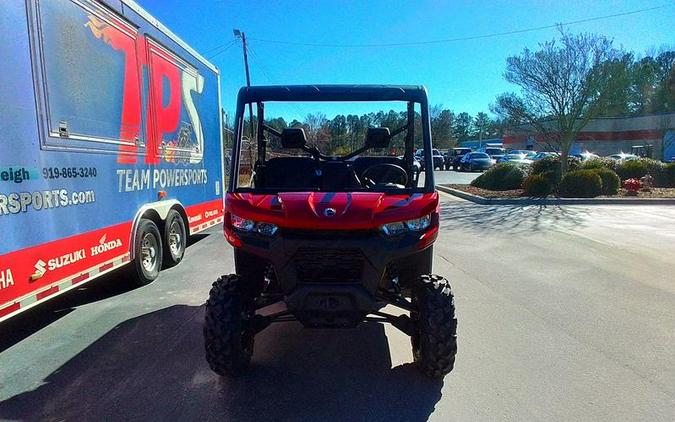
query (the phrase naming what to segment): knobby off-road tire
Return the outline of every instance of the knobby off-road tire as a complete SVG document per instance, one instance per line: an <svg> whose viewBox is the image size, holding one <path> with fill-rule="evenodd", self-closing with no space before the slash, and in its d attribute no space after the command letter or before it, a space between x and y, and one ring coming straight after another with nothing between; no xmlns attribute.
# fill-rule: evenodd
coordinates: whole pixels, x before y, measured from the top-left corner
<svg viewBox="0 0 675 422"><path fill-rule="evenodd" d="M457 349L457 342L456 335L457 321L455 315L454 299L449 282L443 277L436 275L421 275L413 291L412 299L413 311L411 315L415 328L415 332L411 337L412 348L415 362L422 373L433 378L441 378L453 370Z"/></svg>
<svg viewBox="0 0 675 422"><path fill-rule="evenodd" d="M248 322L255 312L252 299L245 294L244 281L239 275L222 276L213 284L206 305L205 321L203 331L205 343L206 360L213 371L219 375L234 377L243 374L249 366L254 347L254 338L255 334Z"/></svg>

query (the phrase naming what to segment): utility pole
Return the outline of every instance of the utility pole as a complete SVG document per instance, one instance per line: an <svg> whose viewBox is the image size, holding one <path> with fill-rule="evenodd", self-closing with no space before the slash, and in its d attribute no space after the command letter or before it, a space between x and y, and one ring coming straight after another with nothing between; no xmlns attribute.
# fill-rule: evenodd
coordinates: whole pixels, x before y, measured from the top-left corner
<svg viewBox="0 0 675 422"><path fill-rule="evenodd" d="M247 44L246 40L245 33L237 29L233 29L233 33L236 38L240 38L242 41L245 70L247 87L251 87L250 78L249 67L248 63ZM247 104L249 108L250 122L250 138L249 142L253 142L255 138L254 133L253 112L252 103Z"/></svg>

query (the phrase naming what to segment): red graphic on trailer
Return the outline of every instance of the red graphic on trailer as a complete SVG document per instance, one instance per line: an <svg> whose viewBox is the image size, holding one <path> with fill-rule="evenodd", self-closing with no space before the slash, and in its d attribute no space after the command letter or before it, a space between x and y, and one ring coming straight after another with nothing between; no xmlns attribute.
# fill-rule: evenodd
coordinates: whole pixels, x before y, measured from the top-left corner
<svg viewBox="0 0 675 422"><path fill-rule="evenodd" d="M167 162L196 164L202 161L204 141L200 118L194 102L193 93L202 94L204 85L204 78L194 69L183 63L169 52L155 43L136 36L135 30L121 21L116 21L114 26L107 23L90 14L86 25L94 36L125 55L124 89L119 138L131 144L121 144L117 162L125 164L135 164L140 139L145 139L145 164L158 164L162 156ZM141 70L145 67L149 69L146 133L141 133L141 121L142 93L140 80Z"/></svg>

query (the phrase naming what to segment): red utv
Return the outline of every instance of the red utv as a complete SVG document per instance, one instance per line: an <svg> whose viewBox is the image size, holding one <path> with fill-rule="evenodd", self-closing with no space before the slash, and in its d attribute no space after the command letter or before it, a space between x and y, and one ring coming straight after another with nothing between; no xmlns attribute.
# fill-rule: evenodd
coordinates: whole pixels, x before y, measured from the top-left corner
<svg viewBox="0 0 675 422"><path fill-rule="evenodd" d="M256 334L275 322L298 321L306 327L351 328L365 321L388 322L410 336L415 361L423 374L441 378L453 369L456 351L456 321L452 291L447 279L432 274L432 249L439 230L439 199L434 187L434 171L415 172L413 152L417 146L424 150L425 169L433 169L427 94L424 87L409 86L286 86L241 88L238 96L232 162L225 207L224 236L234 248L236 274L223 276L214 283L207 302L204 329L206 357L211 369L220 375L233 376L241 374L250 364ZM348 142L338 146L330 136L313 134L308 140L307 127L279 127L278 120L265 118L265 107L285 102L379 102L394 102L407 108L399 114L400 127L369 127L351 134ZM251 105L257 109L257 134L252 142L244 140L245 110ZM394 315L382 310L387 304L402 309L406 314ZM405 152L402 158L389 155L392 145ZM259 312L264 308L276 304L276 312Z"/></svg>

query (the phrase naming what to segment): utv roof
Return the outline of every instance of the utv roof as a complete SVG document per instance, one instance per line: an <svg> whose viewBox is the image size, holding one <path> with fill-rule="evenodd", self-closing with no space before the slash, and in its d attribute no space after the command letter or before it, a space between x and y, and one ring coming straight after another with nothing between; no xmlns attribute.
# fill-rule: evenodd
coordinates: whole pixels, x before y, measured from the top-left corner
<svg viewBox="0 0 675 422"><path fill-rule="evenodd" d="M275 101L410 101L422 103L427 103L427 94L425 86L387 85L280 85L278 86L258 86L244 87L240 89L238 99L240 103Z"/></svg>

